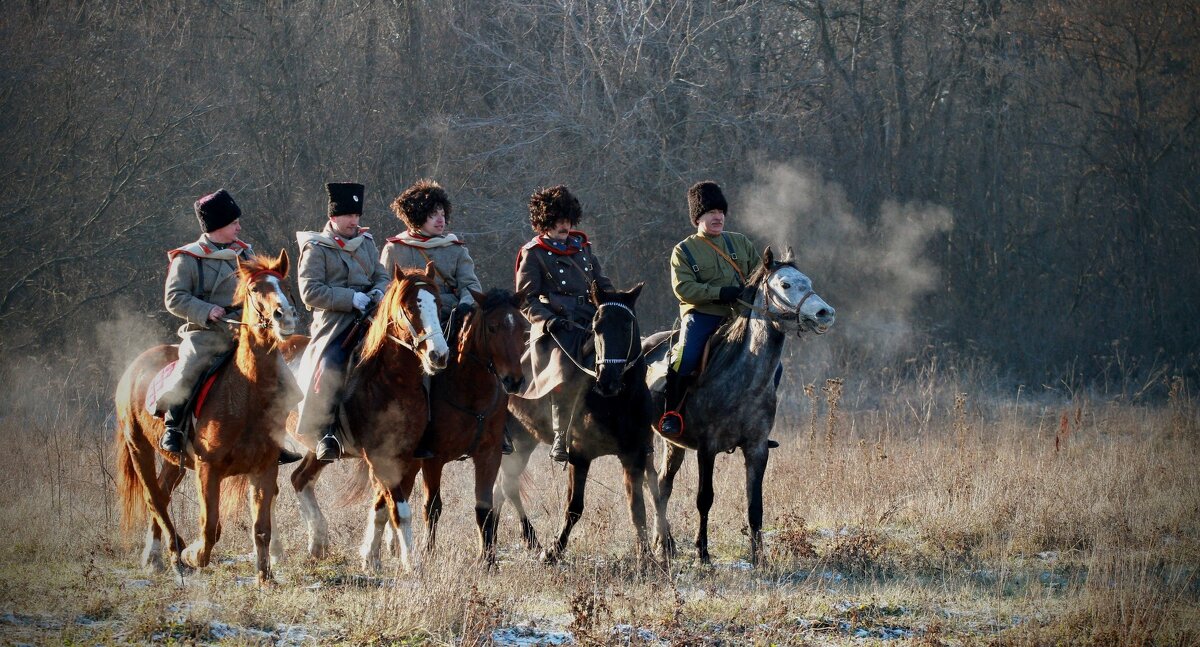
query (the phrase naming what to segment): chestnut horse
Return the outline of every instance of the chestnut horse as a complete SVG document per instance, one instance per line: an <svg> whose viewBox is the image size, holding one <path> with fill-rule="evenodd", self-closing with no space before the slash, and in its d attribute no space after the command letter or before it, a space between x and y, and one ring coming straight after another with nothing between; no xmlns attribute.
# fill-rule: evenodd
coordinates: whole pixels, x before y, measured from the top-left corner
<svg viewBox="0 0 1200 647"><path fill-rule="evenodd" d="M432 262L423 273L395 268L392 282L377 308L348 379L350 387L344 403L347 425L346 451L352 451L368 465L375 492L360 553L365 569L377 570L381 567L380 542L382 531L389 521L400 531L402 561L407 569L413 567L411 513L408 501L420 464L411 457L428 422L428 404L423 385L423 375L433 375L446 367L448 348L438 320L439 299L431 277ZM328 552L328 529L314 492L315 481L326 464L316 460L311 448L291 478L309 534L309 554L320 558Z"/></svg>
<svg viewBox="0 0 1200 647"><path fill-rule="evenodd" d="M297 327L297 313L283 289L290 261L285 250L275 259L259 257L238 264L240 282L235 300L243 308L234 358L220 369L196 421L195 432L188 452L181 456L159 451L159 440L164 431L163 422L144 407L148 386L162 368L177 358L178 346L160 345L143 352L124 372L114 397L118 424L114 445L125 528L129 528L151 514L142 565L162 570L161 540L165 535L176 570L206 566L221 532L220 501L221 480L233 476L248 476L253 510L253 533L258 581L271 580L272 505L276 492L277 463L286 415L297 392L276 345ZM171 493L186 469L195 469L202 537L186 548L167 511ZM155 453L163 456L162 471L156 474Z"/></svg>
<svg viewBox="0 0 1200 647"><path fill-rule="evenodd" d="M493 511L493 488L502 458L501 445L507 413L506 394L518 393L524 380L521 360L525 345L526 321L520 310L520 297L507 290L493 289L485 295L473 292L476 304L466 321L459 337L457 352L453 353L447 369L432 379L431 392L434 457L423 460L421 468L426 497L424 512L427 551L433 551L442 504L440 493L442 471L447 462L470 456L475 467L475 513L480 541L480 559L489 565L495 563L495 539L497 519Z"/></svg>
<svg viewBox="0 0 1200 647"><path fill-rule="evenodd" d="M624 471L624 483L630 518L637 532L636 549L639 557L649 553L643 487L651 443L651 414L648 389L645 382L646 365L641 352L639 328L634 306L643 284L628 291L598 291L593 283L590 296L596 311L592 325L596 362L594 371L581 366L578 380L592 384L564 385L563 392L580 392L581 406L567 439L570 458L566 506L563 523L556 542L542 553L542 561L549 563L557 561L566 546L573 527L582 514L587 477L592 460L607 455L617 455ZM508 402L513 422L514 454L504 457L495 496L502 495L516 507L526 545L534 551L540 547L521 500L520 480L532 452L540 442L551 443L553 436L548 399L532 400L511 396ZM656 483L650 481L652 496L657 499Z"/></svg>

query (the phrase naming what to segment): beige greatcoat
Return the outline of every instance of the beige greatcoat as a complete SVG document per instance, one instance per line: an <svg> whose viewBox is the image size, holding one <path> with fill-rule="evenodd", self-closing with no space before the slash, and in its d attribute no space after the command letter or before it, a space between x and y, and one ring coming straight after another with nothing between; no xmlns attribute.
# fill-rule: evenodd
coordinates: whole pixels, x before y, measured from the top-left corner
<svg viewBox="0 0 1200 647"><path fill-rule="evenodd" d="M381 253L381 264L390 277L394 267L424 270L428 261L432 260L437 268L432 278L439 288L441 306L439 317L443 323L447 321L451 312L458 303L474 304L474 300L470 291L484 292L482 286L476 275L474 262L465 244L452 233L428 238L407 232L389 238Z"/></svg>

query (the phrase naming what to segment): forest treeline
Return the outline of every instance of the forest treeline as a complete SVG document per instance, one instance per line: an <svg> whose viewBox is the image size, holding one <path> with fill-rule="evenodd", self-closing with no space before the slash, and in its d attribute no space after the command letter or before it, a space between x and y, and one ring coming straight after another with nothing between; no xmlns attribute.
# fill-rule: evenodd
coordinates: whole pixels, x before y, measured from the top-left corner
<svg viewBox="0 0 1200 647"><path fill-rule="evenodd" d="M1091 0L523 0L43 1L11 2L0 21L4 83L0 106L0 350L8 360L92 348L122 328L101 324L133 315L166 341L176 324L160 305L167 250L196 236L192 200L223 186L243 207L244 236L260 251L295 250L293 232L323 224L326 181L360 181L368 186L366 223L384 235L399 229L386 204L417 177L433 177L447 187L455 206L450 228L466 236L486 284L510 288L515 250L529 235L526 201L536 187L565 182L581 197L588 230L616 283L648 282L640 307L646 331L669 325L675 313L665 270L670 246L689 232L684 191L694 180L716 179L731 197L731 229L752 232L759 243L789 244L823 296L839 309L839 327L822 341L848 362L873 357L871 338L901 331L906 347L948 346L1034 384L1066 371L1104 380L1113 367L1165 367L1195 376L1200 338L1200 166L1200 5L1190 0L1097 3Z"/></svg>

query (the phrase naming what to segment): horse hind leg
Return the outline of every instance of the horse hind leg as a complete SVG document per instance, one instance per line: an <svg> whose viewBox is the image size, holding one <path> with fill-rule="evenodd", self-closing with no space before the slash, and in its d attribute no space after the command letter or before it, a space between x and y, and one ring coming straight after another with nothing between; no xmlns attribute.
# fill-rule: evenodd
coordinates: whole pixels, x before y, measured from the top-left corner
<svg viewBox="0 0 1200 647"><path fill-rule="evenodd" d="M220 475L215 473L209 464L201 462L197 469L197 484L199 496L199 516L202 533L201 537L188 546L182 553L183 561L190 566L200 568L208 565L213 548L219 536L220 516Z"/></svg>
<svg viewBox="0 0 1200 647"><path fill-rule="evenodd" d="M757 446L752 449L743 448L743 452L746 474L747 517L750 539L750 560L753 565L757 566L761 564L763 559L763 550L762 526L763 512L762 488L769 453L765 440L761 446Z"/></svg>
<svg viewBox="0 0 1200 647"><path fill-rule="evenodd" d="M142 567L158 573L166 569L162 556L162 541L163 533L159 521L152 516L147 523L146 541L141 560ZM161 469L156 480L159 491L163 496L164 505L168 505L173 491L182 479L185 469L176 464L164 461Z"/></svg>
<svg viewBox="0 0 1200 647"><path fill-rule="evenodd" d="M157 551L161 556L161 538L166 537L174 566L179 573L188 569L181 559L184 543L178 533L168 512L169 497L159 483L159 476L156 472L156 454L140 425L134 421L122 449L126 454L120 459L123 463L122 471L128 473L140 484L131 486L139 488L145 509L149 512L149 524L156 527L149 530L147 536L149 542L143 553L145 567L156 570L162 564L160 556L156 563L154 556ZM172 480L164 479L164 483L177 484L183 469L173 466L181 471ZM170 476L171 471L164 468Z"/></svg>
<svg viewBox="0 0 1200 647"><path fill-rule="evenodd" d="M570 463L569 474L570 472L567 494L567 502L563 525L555 544L544 552L542 556L542 562L549 564L557 562L566 546L573 527L581 517L584 506L584 496L587 477L590 467L590 462Z"/></svg>
<svg viewBox="0 0 1200 647"><path fill-rule="evenodd" d="M697 508L699 515L699 521L696 541L697 557L702 564L712 564L708 546L708 524L709 514L714 498L713 476L715 461L715 454L701 449L697 454L697 460L699 476L697 499Z"/></svg>
<svg viewBox="0 0 1200 647"><path fill-rule="evenodd" d="M498 452L484 456L476 455L473 460L475 464L475 513L480 542L479 560L490 568L496 564L496 548L495 541L498 524L498 516L494 504L494 495L492 486L496 481L496 477L501 461Z"/></svg>
<svg viewBox="0 0 1200 647"><path fill-rule="evenodd" d="M328 555L330 546L329 539L328 523L321 510L315 491L317 480L321 472L327 464L317 460L314 453L309 451L299 465L293 472L290 479L298 501L301 516L305 524L308 536L307 552L313 559L322 559Z"/></svg>
<svg viewBox="0 0 1200 647"><path fill-rule="evenodd" d="M442 512L442 500L440 492L441 478L444 465L435 459L427 459L420 469L425 490L424 519L426 525L425 548L426 554L432 554L435 548L438 523Z"/></svg>
<svg viewBox="0 0 1200 647"><path fill-rule="evenodd" d="M518 447L514 453L502 458L500 466L500 473L493 489L493 518L499 519L504 502L511 502L516 512L521 526L523 543L527 549L535 553L541 552L542 548L523 504L521 485L521 480L532 452L536 445L531 445L528 451L522 451L522 447Z"/></svg>
<svg viewBox="0 0 1200 647"><path fill-rule="evenodd" d="M380 552L381 539L385 527L388 523L388 510L390 506L387 492L377 485L375 496L367 516L367 523L364 529L364 539L359 551L363 569L369 572L379 572L382 568L382 560Z"/></svg>
<svg viewBox="0 0 1200 647"><path fill-rule="evenodd" d="M635 550L636 556L639 561L650 554L650 546L647 536L647 523L644 494L643 489L647 458L643 450L639 448L633 452L620 455L624 475L624 482L630 520L634 527L636 533Z"/></svg>

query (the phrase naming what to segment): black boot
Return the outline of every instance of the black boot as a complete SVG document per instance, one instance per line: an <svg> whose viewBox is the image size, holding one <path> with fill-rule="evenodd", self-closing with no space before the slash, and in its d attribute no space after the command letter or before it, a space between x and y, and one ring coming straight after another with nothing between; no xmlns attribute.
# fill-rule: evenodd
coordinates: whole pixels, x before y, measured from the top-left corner
<svg viewBox="0 0 1200 647"><path fill-rule="evenodd" d="M436 455L432 448L434 439L434 432L432 423L429 423L425 429L417 447L414 451L413 455L413 459L419 461L434 458Z"/></svg>
<svg viewBox="0 0 1200 647"><path fill-rule="evenodd" d="M303 455L292 452L285 448L281 448L278 456L277 463L280 465L290 464L298 461L302 459Z"/></svg>
<svg viewBox="0 0 1200 647"><path fill-rule="evenodd" d="M565 462L570 458L565 443L565 432L562 407L553 393L550 397L551 415L551 420L554 436L550 451L550 457L557 462Z"/></svg>
<svg viewBox="0 0 1200 647"><path fill-rule="evenodd" d="M168 408L164 415L165 431L160 441L160 448L168 453L181 454L185 451L186 438L182 428L185 420L187 403L186 401Z"/></svg>
<svg viewBox="0 0 1200 647"><path fill-rule="evenodd" d="M509 455L513 454L515 450L506 425L503 429L502 434L502 438L501 451L502 455Z"/></svg>
<svg viewBox="0 0 1200 647"><path fill-rule="evenodd" d="M660 419L659 428L660 434L667 438L677 438L682 432L684 427L683 420L680 410L690 381L672 370L668 370L664 404L664 413Z"/></svg>
<svg viewBox="0 0 1200 647"><path fill-rule="evenodd" d="M337 438L332 425L320 440L317 445L315 453L316 459L323 462L332 462L341 458L342 454L342 447L340 442Z"/></svg>

